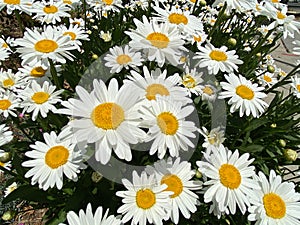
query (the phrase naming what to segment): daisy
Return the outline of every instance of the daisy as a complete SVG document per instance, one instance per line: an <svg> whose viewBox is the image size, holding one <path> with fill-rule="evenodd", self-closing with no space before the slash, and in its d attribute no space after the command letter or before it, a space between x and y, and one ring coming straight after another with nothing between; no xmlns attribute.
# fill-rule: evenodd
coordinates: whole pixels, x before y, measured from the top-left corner
<svg viewBox="0 0 300 225"><path fill-rule="evenodd" d="M221 127L214 128L210 131L209 131L204 127L201 128L203 129L199 129L199 133L205 138L204 142L202 145L202 147L206 148L206 154L209 155L214 147L216 149L221 148L219 147L224 145L222 144L225 140L224 134L224 130L221 130Z"/></svg>
<svg viewBox="0 0 300 225"><path fill-rule="evenodd" d="M115 46L109 49L110 53L105 56L103 60L106 60L105 66L111 68L110 73L119 73L123 68L128 69L129 69L129 67L136 69L138 67L136 66L141 66L143 60L140 52L136 52L131 49L127 44L124 48L117 46Z"/></svg>
<svg viewBox="0 0 300 225"><path fill-rule="evenodd" d="M32 81L31 85L25 89L25 90L20 93L20 96L23 100L22 104L21 102L21 107L23 107L23 114L24 112L31 113L32 111L32 120L34 121L36 120L39 113L40 113L43 118L46 118L49 111L53 112L57 110L55 106L53 105L61 101L59 95L64 91L62 90L55 91L56 87L57 86L50 85L49 81L45 81L42 86L37 83L36 81Z"/></svg>
<svg viewBox="0 0 300 225"><path fill-rule="evenodd" d="M155 174L157 181L161 184L168 184L166 191L172 191L174 194L170 196L172 208L171 213L171 220L177 225L179 221L179 217L180 213L187 219L191 218L191 213L196 213L197 209L196 205L200 204L198 195L197 195L192 191L201 189L202 182L190 180L195 176L195 171L191 169L191 163L184 161L181 162L179 157L172 163L172 158L168 158L167 161L163 160L155 163L154 167L150 166L147 166L146 171L149 175Z"/></svg>
<svg viewBox="0 0 300 225"><path fill-rule="evenodd" d="M26 79L19 74L17 74L13 73L11 69L6 70L8 71L3 71L1 68L0 73L0 92L4 92L8 90L13 91L18 91L22 90L25 86L26 82Z"/></svg>
<svg viewBox="0 0 300 225"><path fill-rule="evenodd" d="M231 105L230 112L232 113L239 109L239 114L241 118L245 113L248 117L251 113L255 117L259 117L261 113L263 113L265 108L269 105L261 99L267 96L264 92L263 94L264 87L260 87L259 88L257 84L253 84L248 80L241 75L237 76L234 74L230 74L225 76L227 82L222 82L220 83L222 87L225 91L221 92L219 98L222 99L227 98L231 99L227 102Z"/></svg>
<svg viewBox="0 0 300 225"><path fill-rule="evenodd" d="M204 32L197 31L195 32L191 35L187 35L185 38L187 41L193 45L195 42L198 48L203 44L201 43L204 43L205 42L208 35Z"/></svg>
<svg viewBox="0 0 300 225"><path fill-rule="evenodd" d="M290 84L292 88L294 95L298 98L300 98L300 78L298 77L296 76L298 75L293 75L295 76L291 77L291 82Z"/></svg>
<svg viewBox="0 0 300 225"><path fill-rule="evenodd" d="M83 18L69 18L69 24L72 24L73 26L78 25L80 27L84 28L85 26L85 22Z"/></svg>
<svg viewBox="0 0 300 225"><path fill-rule="evenodd" d="M32 0L0 0L0 12L5 6L7 14L12 14L14 10L18 10L22 12L22 11L28 14L30 14L29 9L33 2Z"/></svg>
<svg viewBox="0 0 300 225"><path fill-rule="evenodd" d="M255 181L251 178L255 175L254 166L249 166L255 159L249 159L249 153L246 153L240 156L238 150L233 153L222 145L217 149L213 148L210 155L204 153L204 157L205 161L197 161L196 163L199 168L199 171L210 179L203 184L209 186L204 195L204 202L207 203L215 201L220 212L225 212L229 207L230 214L235 214L237 204L243 215L246 211L246 206L251 206L246 194L254 194L253 189L257 189L259 188Z"/></svg>
<svg viewBox="0 0 300 225"><path fill-rule="evenodd" d="M1 61L4 61L8 59L10 54L10 53L6 48L0 47L0 64L1 66Z"/></svg>
<svg viewBox="0 0 300 225"><path fill-rule="evenodd" d="M122 1L120 0L88 0L87 3L92 8L96 11L102 12L105 11L110 11L110 10L114 11L119 12L119 8L123 8Z"/></svg>
<svg viewBox="0 0 300 225"><path fill-rule="evenodd" d="M9 130L9 127L6 127L6 124L1 124L0 127L0 146L4 145L10 142L13 138L13 132Z"/></svg>
<svg viewBox="0 0 300 225"><path fill-rule="evenodd" d="M216 0L215 2L214 0L213 7L214 7L218 5L224 5L226 1L227 7L226 9L231 12L231 11L235 9L236 10L242 12L249 10L254 10L256 6L255 1L251 0L250 1L248 0Z"/></svg>
<svg viewBox="0 0 300 225"><path fill-rule="evenodd" d="M11 92L6 92L4 93L0 93L0 114L7 118L10 115L16 117L17 117L17 114L15 112L17 107L18 109L19 105L19 99L17 99L15 95Z"/></svg>
<svg viewBox="0 0 300 225"><path fill-rule="evenodd" d="M69 211L67 215L68 225L120 225L121 223L120 219L118 219L113 215L108 216L109 209L107 209L104 214L104 211L102 207L103 206L99 206L93 216L93 213L91 204L89 202L86 209L86 213L82 208L79 212L78 215L73 211ZM65 225L67 224L61 223L58 225Z"/></svg>
<svg viewBox="0 0 300 225"><path fill-rule="evenodd" d="M248 196L252 206L247 209L250 213L248 220L252 221L256 221L255 225L284 225L288 224L293 225L300 225L300 217L299 213L300 207L300 194L295 191L295 184L291 182L282 182L281 176L275 174L274 170L271 169L269 179L260 171L256 177L259 184L260 189L256 191L254 195L250 195Z"/></svg>
<svg viewBox="0 0 300 225"><path fill-rule="evenodd" d="M178 82L179 84L181 79L178 73L167 77L167 70L162 71L159 69L149 72L148 68L145 65L143 68L143 73L139 74L138 72L134 71L130 71L131 75L126 77L130 80L124 80L124 84L132 84L137 87L136 93L142 101L143 99L146 105L145 101L149 102L152 100L156 100L157 95L164 96L170 96L174 101L178 101L182 102L186 104L191 102L191 100L188 96L188 92L185 88L178 86Z"/></svg>
<svg viewBox="0 0 300 225"><path fill-rule="evenodd" d="M217 88L214 86L210 84L206 84L202 86L201 91L201 97L202 101L205 101L214 102L217 96Z"/></svg>
<svg viewBox="0 0 300 225"><path fill-rule="evenodd" d="M85 31L84 28L77 25L70 24L69 28L65 27L67 26L62 25L59 27L57 28L60 29L61 33L66 36L70 36L71 40L70 41L73 45L77 46L78 50L80 50L80 46L82 45L81 41L87 41L89 40L88 35Z"/></svg>
<svg viewBox="0 0 300 225"><path fill-rule="evenodd" d="M6 197L12 192L17 189L18 186L16 182L14 182L6 188L4 192L4 199Z"/></svg>
<svg viewBox="0 0 300 225"><path fill-rule="evenodd" d="M203 86L199 84L203 82L202 75L204 74L201 72L199 73L195 70L197 69L191 69L187 67L185 70L185 72L180 82L180 84L181 84L188 90L189 96L190 98L192 93L198 96L201 92L201 87Z"/></svg>
<svg viewBox="0 0 300 225"><path fill-rule="evenodd" d="M262 86L267 86L270 87L279 81L278 81L276 77L274 77L275 76L274 73L266 72L265 73L261 74L261 71L258 71L257 74L261 74L258 78L261 84L262 84Z"/></svg>
<svg viewBox="0 0 300 225"><path fill-rule="evenodd" d="M179 157L179 150L188 151L189 146L192 148L196 145L189 139L197 137L194 133L197 129L193 121L186 121L185 118L191 114L194 110L194 106L190 105L183 107L183 104L175 101L169 97L163 97L157 96L157 101L151 101L151 107L145 106L140 108L142 120L141 126L149 129L147 136L144 141L148 142L154 140L151 146L149 154L152 155L157 151L158 153L158 158L162 159L166 153L168 148L171 157Z"/></svg>
<svg viewBox="0 0 300 225"><path fill-rule="evenodd" d="M135 88L130 85L122 86L119 91L118 83L116 79L111 79L108 88L102 80L98 80L94 79L93 84L94 90L89 94L82 86L77 86L76 89L79 99L72 98L61 104L67 108L58 110L57 113L67 114L75 117L72 121L71 125L74 129L74 134L76 137L78 142L87 141L87 143L95 143L95 159L105 165L110 160L112 148L120 159L124 159L127 161L131 161L132 157L130 146L129 144L136 144L144 138L145 132L136 126L139 119L139 115L134 108L138 98L135 92Z"/></svg>
<svg viewBox="0 0 300 225"><path fill-rule="evenodd" d="M34 18L33 19L39 20L43 25L43 23L50 24L56 24L56 22L61 22L61 18L69 17L72 16L68 13L71 9L70 5L64 3L64 1L60 0L56 1L52 0L47 1L43 0L38 2L37 2L33 5L33 9L36 15L32 17Z"/></svg>
<svg viewBox="0 0 300 225"><path fill-rule="evenodd" d="M201 19L193 15L191 15L190 11L186 10L183 10L175 6L173 6L168 10L165 6L165 9L163 9L158 6L154 6L153 9L157 12L153 14L159 16L154 18L158 20L157 21L170 23L176 25L180 31L190 34L194 33L196 31L203 31L203 25Z"/></svg>
<svg viewBox="0 0 300 225"><path fill-rule="evenodd" d="M33 31L27 28L26 29L23 38L19 38L15 40L15 44L21 46L17 50L21 55L22 60L22 65L30 64L30 65L38 63L40 60L44 65L48 65L48 58L54 61L52 62L66 63L66 59L73 61L73 56L69 51L78 48L74 46L70 40L70 36L64 36L56 27L48 26L43 29L42 33L39 32L36 27Z"/></svg>
<svg viewBox="0 0 300 225"><path fill-rule="evenodd" d="M22 163L22 167L32 167L25 175L26 178L32 177L31 180L31 184L34 185L38 183L40 189L46 190L55 186L59 189L61 189L63 185L63 173L69 179L73 181L77 181L80 170L86 168L82 161L83 155L85 153L80 150L75 150L75 144L71 142L71 139L65 139L64 141L58 140L57 134L53 130L50 134L46 133L43 134L44 139L45 143L38 141L31 145L32 150L25 153L25 155L31 159Z"/></svg>
<svg viewBox="0 0 300 225"><path fill-rule="evenodd" d="M162 220L168 220L169 216L168 212L171 208L170 197L168 197L174 193L170 191L165 191L168 186L165 184L160 185L156 182L154 174L147 176L146 172L142 172L140 177L135 170L132 174L133 180L132 184L128 179L122 179L122 183L128 189L125 191L117 191L116 195L122 198L123 205L119 208L118 208L117 212L123 214L122 222L125 223L132 219L131 225L146 225L147 223L159 225L163 225Z"/></svg>
<svg viewBox="0 0 300 225"><path fill-rule="evenodd" d="M177 65L181 55L181 51L186 50L184 47L184 42L176 26L168 23L161 23L159 24L153 20L148 21L147 17L144 14L142 22L134 18L134 22L136 26L136 30L126 31L124 32L132 39L129 44L133 49L139 50L143 49L148 58L149 61L156 61L161 68L164 63L166 58L172 65Z"/></svg>
<svg viewBox="0 0 300 225"><path fill-rule="evenodd" d="M238 70L238 66L236 66L243 63L243 61L239 59L238 60L238 55L235 55L236 51L234 50L227 51L227 47L225 46L220 47L222 48L217 48L212 45L213 44L208 43L205 47L199 46L199 48L200 52L196 52L196 57L195 55L194 59L200 59L198 63L199 68L203 68L207 67L209 73L215 75L220 71L229 73Z"/></svg>

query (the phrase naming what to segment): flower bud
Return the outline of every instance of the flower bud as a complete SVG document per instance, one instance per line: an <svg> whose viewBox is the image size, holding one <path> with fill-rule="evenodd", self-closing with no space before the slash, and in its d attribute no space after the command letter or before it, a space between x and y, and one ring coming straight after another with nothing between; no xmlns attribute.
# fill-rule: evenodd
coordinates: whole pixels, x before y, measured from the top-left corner
<svg viewBox="0 0 300 225"><path fill-rule="evenodd" d="M92 173L92 177L91 178L94 183L98 183L102 178L103 177L101 173L100 175L100 173L95 171L95 172Z"/></svg>
<svg viewBox="0 0 300 225"><path fill-rule="evenodd" d="M285 149L284 151L284 155L287 161L292 161L292 162L296 160L298 158L298 154L295 150L289 149Z"/></svg>
<svg viewBox="0 0 300 225"><path fill-rule="evenodd" d="M200 6L206 6L207 2L204 0L200 0Z"/></svg>
<svg viewBox="0 0 300 225"><path fill-rule="evenodd" d="M201 177L202 179L202 173L198 170L196 170L196 175L195 173L196 178L200 179Z"/></svg>
<svg viewBox="0 0 300 225"><path fill-rule="evenodd" d="M274 66L270 65L267 66L267 71L271 73L274 73L275 71L275 70Z"/></svg>
<svg viewBox="0 0 300 225"><path fill-rule="evenodd" d="M234 38L229 38L227 42L229 45L233 47L236 46L237 42L238 41Z"/></svg>
<svg viewBox="0 0 300 225"><path fill-rule="evenodd" d="M278 126L276 125L278 124L274 123L269 126L272 128L276 128Z"/></svg>
<svg viewBox="0 0 300 225"><path fill-rule="evenodd" d="M11 210L6 211L2 216L2 218L4 221L8 221L13 219L15 215L15 212Z"/></svg>
<svg viewBox="0 0 300 225"><path fill-rule="evenodd" d="M258 53L257 52L256 57L260 58L262 56L261 53Z"/></svg>
<svg viewBox="0 0 300 225"><path fill-rule="evenodd" d="M6 163L10 161L11 159L11 154L8 152L3 153L0 157L0 162L2 163Z"/></svg>
<svg viewBox="0 0 300 225"><path fill-rule="evenodd" d="M280 139L279 142L280 146L285 147L286 145L286 141L282 139Z"/></svg>
<svg viewBox="0 0 300 225"><path fill-rule="evenodd" d="M98 55L96 54L94 54L93 53L92 58L96 60L97 58L98 60Z"/></svg>

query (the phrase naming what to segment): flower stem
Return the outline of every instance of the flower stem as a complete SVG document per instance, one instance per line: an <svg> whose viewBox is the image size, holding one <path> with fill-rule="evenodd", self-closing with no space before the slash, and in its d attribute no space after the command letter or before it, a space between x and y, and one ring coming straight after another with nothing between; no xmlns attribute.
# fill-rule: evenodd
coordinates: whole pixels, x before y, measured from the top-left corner
<svg viewBox="0 0 300 225"><path fill-rule="evenodd" d="M22 20L20 14L18 10L14 10L15 15L17 19L19 27L22 33L23 35L24 33L24 28Z"/></svg>
<svg viewBox="0 0 300 225"><path fill-rule="evenodd" d="M52 60L53 59L48 58L50 65L50 71L53 81L57 88L58 89L62 89L62 87L60 83L58 78L56 69Z"/></svg>

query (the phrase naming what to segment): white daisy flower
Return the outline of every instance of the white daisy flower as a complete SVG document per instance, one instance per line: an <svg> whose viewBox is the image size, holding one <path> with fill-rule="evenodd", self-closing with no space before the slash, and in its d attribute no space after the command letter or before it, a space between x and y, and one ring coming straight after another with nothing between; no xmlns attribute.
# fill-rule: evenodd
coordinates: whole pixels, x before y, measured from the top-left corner
<svg viewBox="0 0 300 225"><path fill-rule="evenodd" d="M194 33L196 31L203 31L203 25L201 19L193 15L191 15L191 12L187 10L183 10L175 6L172 6L171 9L166 9L168 8L163 9L158 6L154 6L153 9L157 12L153 14L159 16L153 18L157 20L157 21L170 23L176 25L180 31L190 34Z"/></svg>
<svg viewBox="0 0 300 225"><path fill-rule="evenodd" d="M237 149L233 154L230 150L226 149L221 145L218 149L212 148L212 154L209 155L205 153L204 154L205 161L197 161L196 163L199 168L199 171L210 179L203 184L209 186L204 195L204 202L207 203L213 201L217 202L217 206L222 213L229 209L231 214L236 214L236 206L237 204L243 215L246 211L248 206L251 206L247 195L253 193L254 195L253 189L259 189L258 184L251 178L255 175L254 166L249 166L255 159L249 159L250 154L246 153L240 156Z"/></svg>
<svg viewBox="0 0 300 225"><path fill-rule="evenodd" d="M4 61L8 59L10 54L10 52L5 48L0 47L0 64L1 66L1 61Z"/></svg>
<svg viewBox="0 0 300 225"><path fill-rule="evenodd" d="M201 43L204 43L205 42L208 35L204 32L196 31L198 32L195 32L191 35L187 35L185 38L187 41L193 45L195 42L198 48L203 44Z"/></svg>
<svg viewBox="0 0 300 225"><path fill-rule="evenodd" d="M31 182L32 185L39 184L39 188L46 190L55 186L59 189L61 189L63 185L63 174L70 180L77 181L78 177L77 173L80 173L80 169L84 169L86 167L83 163L83 154L85 153L80 150L75 150L75 144L71 142L71 139L66 139L63 141L59 140L56 133L52 131L50 134L46 133L43 134L45 143L38 141L34 144L29 146L34 150L26 152L25 155L31 159L22 163L22 167L32 167L25 175L26 178L32 177Z"/></svg>
<svg viewBox="0 0 300 225"><path fill-rule="evenodd" d="M298 75L293 75L295 76L291 77L291 82L290 84L292 88L294 95L298 98L300 98L300 78L298 77L296 76Z"/></svg>
<svg viewBox="0 0 300 225"><path fill-rule="evenodd" d="M25 90L20 93L20 96L23 100L21 104L21 107L23 107L23 114L24 112L31 113L32 111L32 120L35 121L39 113L44 118L46 118L49 111L55 112L57 110L55 106L53 105L61 101L59 95L64 91L62 90L55 91L56 87L56 86L52 85L47 81L44 82L42 86L37 83L36 81L32 81L31 85L25 89Z"/></svg>
<svg viewBox="0 0 300 225"><path fill-rule="evenodd" d="M202 147L206 148L206 154L209 156L213 148L217 149L220 148L221 144L223 147L223 144L222 144L225 140L224 134L224 130L221 130L221 127L214 128L210 131L209 131L204 127L201 128L203 129L199 129L199 133L205 138L204 142L202 145Z"/></svg>
<svg viewBox="0 0 300 225"><path fill-rule="evenodd" d="M17 48L17 52L21 53L22 65L30 64L31 65L38 63L40 60L44 65L48 65L48 58L53 60L53 62L66 63L66 59L73 61L73 56L69 51L78 48L71 43L69 36L64 36L56 27L48 26L43 29L41 34L36 28L33 30L26 28L23 38L19 38L15 40L15 44L22 47Z"/></svg>
<svg viewBox="0 0 300 225"><path fill-rule="evenodd" d="M266 72L262 73L262 71L257 71L256 74L261 74L258 78L259 80L262 85L262 86L266 86L270 87L277 83L278 82L277 78L276 78L274 73Z"/></svg>
<svg viewBox="0 0 300 225"><path fill-rule="evenodd" d="M69 10L70 12L71 8L69 4L65 4L63 0L53 1L55 0L51 0L47 1L43 0L42 1L36 2L33 5L33 10L36 15L32 18L40 21L43 25L43 23L50 24L56 24L56 22L61 22L61 18L70 17Z"/></svg>
<svg viewBox="0 0 300 225"><path fill-rule="evenodd" d="M105 11L114 11L119 12L119 8L123 8L122 1L123 0L88 0L87 3L88 5L96 11L102 12Z"/></svg>
<svg viewBox="0 0 300 225"><path fill-rule="evenodd" d="M107 209L104 214L104 210L101 205L97 208L94 214L93 213L91 204L89 202L86 209L86 213L82 208L79 212L78 215L73 211L69 211L67 215L68 225L120 225L121 223L120 219L118 219L113 215L108 215L109 209ZM67 224L61 223L58 224L61 225L65 225Z"/></svg>
<svg viewBox="0 0 300 225"><path fill-rule="evenodd" d="M117 79L111 79L108 88L102 80L94 80L93 83L94 89L90 94L82 86L77 86L76 89L79 99L70 98L68 101L61 104L67 108L58 110L57 112L73 116L75 117L72 121L71 125L74 129L74 134L79 142L87 141L89 143L95 143L95 159L105 165L110 160L112 148L120 159L124 159L127 161L131 161L132 157L130 146L129 144L136 144L144 139L145 132L136 126L139 119L139 115L134 108L135 104L137 103L138 97L135 92L135 88L130 85L124 85L119 89Z"/></svg>
<svg viewBox="0 0 300 225"><path fill-rule="evenodd" d="M137 88L136 96L137 94L141 100L145 100L142 104L148 104L152 100L156 100L156 96L170 96L175 101L179 101L185 104L193 102L188 96L188 92L185 88L178 86L178 82L179 84L181 79L178 73L167 77L167 70L162 71L159 69L150 72L146 66L143 67L143 73L139 73L135 71L130 71L132 76L127 76L128 80L124 80L124 84L132 84L136 86Z"/></svg>
<svg viewBox="0 0 300 225"><path fill-rule="evenodd" d="M241 75L237 76L234 74L225 75L227 82L221 82L222 89L226 90L220 93L219 98L223 99L226 98L231 98L228 102L231 106L230 111L232 113L239 109L239 114L241 118L245 113L248 117L251 113L255 117L259 117L261 113L263 113L268 104L261 99L267 96L264 92L263 94L264 87L260 87L259 88L257 84L253 84L248 80Z"/></svg>
<svg viewBox="0 0 300 225"><path fill-rule="evenodd" d="M27 81L24 77L17 73L18 74L13 73L11 69L6 70L8 71L3 71L1 68L0 73L0 92L6 92L7 90L12 91L18 91L22 90L25 86Z"/></svg>
<svg viewBox="0 0 300 225"><path fill-rule="evenodd" d="M135 69L137 66L141 66L143 60L140 52L136 52L131 49L127 44L124 48L117 46L115 46L109 49L110 53L105 56L103 60L106 60L105 66L111 68L110 73L119 73L123 68L128 69L130 67Z"/></svg>
<svg viewBox="0 0 300 225"><path fill-rule="evenodd" d="M198 96L199 94L200 96L201 92L202 85L200 85L203 81L202 77L203 73L202 72L198 73L195 68L193 69L188 68L190 67L186 67L185 72L180 82L180 84L181 84L188 90L189 96L190 98L192 93Z"/></svg>
<svg viewBox="0 0 300 225"><path fill-rule="evenodd" d="M6 92L4 93L0 93L0 114L7 118L10 115L16 117L17 117L17 114L15 112L17 107L18 109L19 105L19 99L11 92Z"/></svg>
<svg viewBox="0 0 300 225"><path fill-rule="evenodd" d="M181 55L181 51L185 51L184 42L176 26L168 23L161 23L159 24L153 20L148 21L147 17L143 15L143 23L135 18L134 17L134 22L136 26L136 30L126 31L124 32L133 40L128 44L134 49L143 50L147 56L149 61L156 61L161 68L164 63L166 59L173 65L177 65Z"/></svg>
<svg viewBox="0 0 300 225"><path fill-rule="evenodd" d="M62 25L57 28L61 30L62 35L69 36L70 36L71 40L69 41L76 46L77 46L78 50L80 50L80 46L82 45L81 41L88 41L89 39L88 35L84 29L84 28L77 25L70 24L69 28L65 27L67 26Z"/></svg>
<svg viewBox="0 0 300 225"><path fill-rule="evenodd" d="M4 145L10 142L13 138L13 132L9 130L9 127L6 127L6 124L1 124L0 127L0 146Z"/></svg>
<svg viewBox="0 0 300 225"><path fill-rule="evenodd" d="M14 39L10 37L9 37L5 40L4 36L1 36L4 38L0 38L0 48L8 49L6 50L12 52L12 49L9 47L14 45Z"/></svg>
<svg viewBox="0 0 300 225"><path fill-rule="evenodd" d="M209 43L205 45L205 47L200 46L197 48L201 51L200 52L196 52L196 57L195 55L194 59L200 59L197 65L201 68L207 68L209 73L215 75L220 71L229 73L238 70L238 66L236 66L243 63L243 61L239 59L238 60L238 55L235 55L236 51L234 50L227 51L227 47L225 46L220 47L222 48L217 48L212 45L212 44Z"/></svg>
<svg viewBox="0 0 300 225"><path fill-rule="evenodd" d="M122 222L125 223L132 219L131 225L146 225L148 221L148 223L159 225L163 225L162 220L169 220L169 215L168 211L171 210L170 197L174 192L166 191L167 184L158 185L154 174L147 176L146 172L142 172L140 177L135 170L132 174L133 177L132 183L126 179L122 179L122 183L128 189L125 191L117 191L116 195L123 198L122 202L124 203L116 212L123 214Z"/></svg>
<svg viewBox="0 0 300 225"><path fill-rule="evenodd" d="M247 217L249 221L256 221L255 225L300 225L300 213L299 215L300 208L300 194L295 191L295 184L291 182L282 182L281 176L275 174L274 170L271 169L269 179L260 171L256 177L261 189L256 191L253 195L249 195L248 197L252 205L248 210L251 214Z"/></svg>
<svg viewBox="0 0 300 225"><path fill-rule="evenodd" d="M193 121L185 121L185 118L191 114L194 110L194 106L190 105L183 107L182 103L174 101L171 97L163 97L157 96L157 101L151 101L151 107L145 106L141 106L140 111L142 119L141 126L149 129L147 136L144 141L148 142L154 140L152 144L149 153L151 155L158 151L158 158L162 159L166 153L168 148L171 157L179 157L179 150L188 151L189 147L193 148L195 146L190 139L197 137L194 133L197 129Z"/></svg>
<svg viewBox="0 0 300 225"><path fill-rule="evenodd" d="M198 195L197 195L192 191L201 189L202 182L190 180L195 176L195 171L191 169L191 165L189 162L185 161L180 162L180 158L176 158L176 159L173 163L171 157L167 161L163 160L155 163L153 168L152 166L147 166L146 171L149 175L155 174L157 181L161 184L168 184L166 191L172 191L174 194L170 196L172 208L171 213L171 220L177 225L179 221L179 217L180 213L187 219L191 218L191 213L196 213L197 209L196 205L200 204Z"/></svg>
<svg viewBox="0 0 300 225"><path fill-rule="evenodd" d="M230 11L230 12L235 9L236 10L242 12L249 10L254 10L256 6L256 1L254 0L216 0L215 2L214 0L213 7L214 7L218 5L224 5L226 1L227 7L226 9Z"/></svg>
<svg viewBox="0 0 300 225"><path fill-rule="evenodd" d="M4 199L6 197L12 192L17 189L18 186L16 182L14 182L6 188L4 192Z"/></svg>
<svg viewBox="0 0 300 225"><path fill-rule="evenodd" d="M33 2L32 0L0 0L0 12L5 6L7 14L12 14L14 10L18 10L25 13L30 14L29 9Z"/></svg>
<svg viewBox="0 0 300 225"><path fill-rule="evenodd" d="M78 25L80 27L84 28L85 26L85 22L83 18L69 18L69 24L72 24L73 26Z"/></svg>
<svg viewBox="0 0 300 225"><path fill-rule="evenodd" d="M214 102L217 96L217 91L218 91L216 87L210 84L204 84L201 89L201 97L202 101L205 101Z"/></svg>

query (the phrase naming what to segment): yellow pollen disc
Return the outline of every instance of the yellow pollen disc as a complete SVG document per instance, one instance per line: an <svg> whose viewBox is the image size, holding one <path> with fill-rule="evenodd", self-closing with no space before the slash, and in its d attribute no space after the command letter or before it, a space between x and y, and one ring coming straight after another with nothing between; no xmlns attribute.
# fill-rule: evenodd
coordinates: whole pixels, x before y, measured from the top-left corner
<svg viewBox="0 0 300 225"><path fill-rule="evenodd" d="M222 51L216 50L212 50L210 54L209 53L209 57L213 60L220 61L225 61L227 60L227 56L226 53L225 53Z"/></svg>
<svg viewBox="0 0 300 225"><path fill-rule="evenodd" d="M8 48L8 44L7 43L3 43L2 46L4 48Z"/></svg>
<svg viewBox="0 0 300 225"><path fill-rule="evenodd" d="M187 88L194 88L196 86L196 82L194 78L190 75L185 75L183 78L183 82L182 80L183 85Z"/></svg>
<svg viewBox="0 0 300 225"><path fill-rule="evenodd" d="M45 162L50 168L55 169L67 163L69 155L69 150L67 149L63 146L54 146L48 150L45 156Z"/></svg>
<svg viewBox="0 0 300 225"><path fill-rule="evenodd" d="M211 145L213 145L217 142L217 138L214 134L213 136L208 136L208 140Z"/></svg>
<svg viewBox="0 0 300 225"><path fill-rule="evenodd" d="M74 25L76 25L80 26L82 24L79 22L75 21L71 23Z"/></svg>
<svg viewBox="0 0 300 225"><path fill-rule="evenodd" d="M272 0L272 3L279 3L279 0Z"/></svg>
<svg viewBox="0 0 300 225"><path fill-rule="evenodd" d="M164 34L158 32L154 32L150 34L145 38L152 44L152 45L158 48L163 49L161 48L166 48L168 45L170 41L168 37Z"/></svg>
<svg viewBox="0 0 300 225"><path fill-rule="evenodd" d="M256 10L258 11L262 10L261 9L259 4L256 4Z"/></svg>
<svg viewBox="0 0 300 225"><path fill-rule="evenodd" d="M236 87L236 94L240 96L240 97L244 99L251 100L254 98L254 92L248 87L244 85L240 85Z"/></svg>
<svg viewBox="0 0 300 225"><path fill-rule="evenodd" d="M197 1L195 0L190 0L190 2L195 3Z"/></svg>
<svg viewBox="0 0 300 225"><path fill-rule="evenodd" d="M53 14L57 12L58 12L58 8L57 7L53 5L48 5L50 6L45 6L43 10L46 14Z"/></svg>
<svg viewBox="0 0 300 225"><path fill-rule="evenodd" d="M300 84L299 84L297 85L296 86L296 87L299 93L300 91Z"/></svg>
<svg viewBox="0 0 300 225"><path fill-rule="evenodd" d="M180 58L180 62L185 63L187 60L188 59L184 56L181 56Z"/></svg>
<svg viewBox="0 0 300 225"><path fill-rule="evenodd" d="M268 216L274 219L280 219L284 217L286 213L286 205L285 203L280 196L274 193L264 194L263 201L264 207L266 211L267 216Z"/></svg>
<svg viewBox="0 0 300 225"><path fill-rule="evenodd" d="M72 3L72 1L68 0L63 0L64 5L65 4L67 4L71 5Z"/></svg>
<svg viewBox="0 0 300 225"><path fill-rule="evenodd" d="M53 40L43 39L45 40L41 40L36 43L34 47L35 47L35 50L43 53L48 53L53 52L58 48L58 44L54 41Z"/></svg>
<svg viewBox="0 0 300 225"><path fill-rule="evenodd" d="M12 5L19 5L20 4L20 0L4 0L4 3Z"/></svg>
<svg viewBox="0 0 300 225"><path fill-rule="evenodd" d="M0 162L0 167L4 167L6 165L4 163Z"/></svg>
<svg viewBox="0 0 300 225"><path fill-rule="evenodd" d="M122 107L117 104L113 103L103 103L95 107L91 114L91 119L95 126L96 126L105 130L112 129L116 129L125 119L125 115L123 110Z"/></svg>
<svg viewBox="0 0 300 225"><path fill-rule="evenodd" d="M11 102L9 100L3 99L5 100L0 100L0 109L2 110L6 110L11 106Z"/></svg>
<svg viewBox="0 0 300 225"><path fill-rule="evenodd" d="M3 82L3 86L7 88L13 86L15 84L13 80L9 78L9 79L4 80Z"/></svg>
<svg viewBox="0 0 300 225"><path fill-rule="evenodd" d="M113 0L102 0L102 2L103 2L107 5L111 5L113 2Z"/></svg>
<svg viewBox="0 0 300 225"><path fill-rule="evenodd" d="M219 168L220 181L224 186L231 189L235 189L239 187L241 183L241 177L240 173L238 169L232 165L228 164L224 164Z"/></svg>
<svg viewBox="0 0 300 225"><path fill-rule="evenodd" d="M45 74L47 70L44 70L42 67L38 66L40 67L36 67L31 70L30 75L34 77L43 77Z"/></svg>
<svg viewBox="0 0 300 225"><path fill-rule="evenodd" d="M208 86L206 86L202 89L203 93L204 93L208 95L210 95L214 94L214 93L213 89Z"/></svg>
<svg viewBox="0 0 300 225"><path fill-rule="evenodd" d="M71 38L71 40L75 40L76 38L76 34L73 32L67 31L66 33L65 31L63 35L69 35Z"/></svg>
<svg viewBox="0 0 300 225"><path fill-rule="evenodd" d="M171 198L174 198L178 196L182 193L183 189L183 185L181 179L177 176L173 174L169 174L162 177L161 184L166 184L169 186L164 190L167 191L171 191L175 193L172 196L171 194Z"/></svg>
<svg viewBox="0 0 300 225"><path fill-rule="evenodd" d="M188 22L188 20L186 16L182 14L175 13L171 13L168 18L170 23L177 24L177 25L181 23L185 24L185 26Z"/></svg>
<svg viewBox="0 0 300 225"><path fill-rule="evenodd" d="M279 11L277 11L277 18L280 19L285 19L286 17L286 15Z"/></svg>
<svg viewBox="0 0 300 225"><path fill-rule="evenodd" d="M48 100L50 96L48 93L44 92L36 92L36 94L35 92L31 98L36 104L42 104L48 101Z"/></svg>
<svg viewBox="0 0 300 225"><path fill-rule="evenodd" d="M201 42L202 40L201 36L193 36L194 41L197 42Z"/></svg>
<svg viewBox="0 0 300 225"><path fill-rule="evenodd" d="M158 94L162 96L168 96L169 94L169 93L168 89L164 86L160 84L152 84L148 86L146 90L146 98L149 100L156 100L156 94Z"/></svg>
<svg viewBox="0 0 300 225"><path fill-rule="evenodd" d="M177 130L178 130L179 126L177 118L171 113L169 112L161 112L157 117L157 123L162 133L166 134L167 135L172 135L176 134Z"/></svg>
<svg viewBox="0 0 300 225"><path fill-rule="evenodd" d="M136 194L136 203L138 207L143 209L145 210L151 208L156 202L156 197L152 190L148 189L143 189L145 190L139 190Z"/></svg>
<svg viewBox="0 0 300 225"><path fill-rule="evenodd" d="M268 83L272 81L272 78L266 75L265 74L263 78L267 83L268 81Z"/></svg>
<svg viewBox="0 0 300 225"><path fill-rule="evenodd" d="M131 57L125 54L123 54L119 55L116 59L117 63L121 65L124 65L132 61Z"/></svg>

